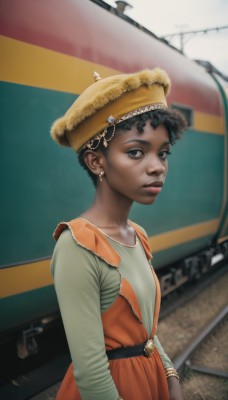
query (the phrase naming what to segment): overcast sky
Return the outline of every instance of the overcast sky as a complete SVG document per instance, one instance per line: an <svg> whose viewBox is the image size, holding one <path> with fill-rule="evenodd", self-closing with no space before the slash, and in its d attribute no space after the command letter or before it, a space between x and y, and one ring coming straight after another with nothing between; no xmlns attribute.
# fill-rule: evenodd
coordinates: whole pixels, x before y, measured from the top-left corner
<svg viewBox="0 0 228 400"><path fill-rule="evenodd" d="M127 15L140 23L158 36L163 36L167 34L183 31L195 30L225 26L228 26L228 0L125 0L134 7L126 12ZM208 60L223 73L228 76L228 28L217 32L209 32L205 34L190 35L186 36L184 46L184 52L189 58L196 59ZM176 38L171 41L172 46L180 47L180 39ZM104 0L109 4L115 7L115 0Z"/></svg>

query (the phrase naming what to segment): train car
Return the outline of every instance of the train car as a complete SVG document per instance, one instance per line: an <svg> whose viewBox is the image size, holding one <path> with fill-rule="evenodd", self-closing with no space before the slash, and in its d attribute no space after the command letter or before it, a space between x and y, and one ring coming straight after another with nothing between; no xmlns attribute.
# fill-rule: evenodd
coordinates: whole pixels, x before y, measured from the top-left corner
<svg viewBox="0 0 228 400"><path fill-rule="evenodd" d="M170 159L168 180L157 204L146 208L135 203L130 218L145 227L149 235L154 258L154 265L160 275L163 294L190 278L198 275L210 266L212 257L219 252L227 253L228 223L227 179L228 119L227 95L225 91L225 81L188 58L127 17L119 13L102 1L58 0L0 0L1 92L1 193L0 317L1 323L0 333L1 341L22 333L26 345L26 338L42 330L43 323L59 312L50 272L50 259L54 246L52 232L59 221L72 219L80 214L91 202L94 192L88 177L78 164L77 158L72 150L60 148L52 140L49 133L52 122L66 111L82 90L92 83L94 69L103 77L122 72L132 72L146 68L160 67L167 71L172 81L171 93L168 98L169 106L182 110L189 122L189 127L182 140L173 147L174 157Z"/></svg>

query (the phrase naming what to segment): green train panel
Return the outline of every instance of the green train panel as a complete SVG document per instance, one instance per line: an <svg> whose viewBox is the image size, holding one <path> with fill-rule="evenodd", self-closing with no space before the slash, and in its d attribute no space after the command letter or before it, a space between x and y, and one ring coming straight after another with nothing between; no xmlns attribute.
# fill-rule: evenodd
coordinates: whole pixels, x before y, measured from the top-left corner
<svg viewBox="0 0 228 400"><path fill-rule="evenodd" d="M90 205L94 194L94 189L86 173L79 166L76 154L71 150L58 147L52 140L49 134L51 123L66 111L82 90L92 83L94 69L104 77L121 72L133 72L140 69L158 67L166 69L172 80L172 89L168 100L169 106L180 109L188 116L190 126L183 139L173 147L169 163L169 175L158 202L151 206L134 205L130 217L145 227L148 233L154 257L155 268L159 271L178 261L207 250L211 243L224 243L228 235L227 180L227 130L228 122L226 83L218 77L209 75L203 68L159 40L154 36L97 5L95 1L62 0L9 0L0 4L1 81L0 85L1 129L0 146L1 150L1 234L0 277L1 281L0 302L1 333L16 329L57 311L57 306L49 266L54 244L52 233L59 221L69 220L79 215Z"/></svg>

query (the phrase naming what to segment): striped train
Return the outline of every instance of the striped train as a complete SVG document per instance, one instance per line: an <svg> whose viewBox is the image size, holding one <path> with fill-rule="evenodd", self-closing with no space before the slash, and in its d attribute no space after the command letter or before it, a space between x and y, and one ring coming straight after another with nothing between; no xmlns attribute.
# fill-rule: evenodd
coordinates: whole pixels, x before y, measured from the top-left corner
<svg viewBox="0 0 228 400"><path fill-rule="evenodd" d="M163 294L167 293L187 280L196 277L209 268L216 254L225 255L228 249L227 150L228 123L227 84L216 72L209 73L200 65L189 59L145 29L141 27L100 0L64 0L9 0L0 2L1 82L1 103L2 121L1 144L2 153L1 200L0 318L1 322L0 335L2 342L9 334L13 336L28 328L32 322L38 326L45 318L57 314L58 308L49 268L51 255L54 245L52 233L59 220L69 220L80 214L90 204L94 190L85 172L79 167L77 158L72 151L58 147L51 139L49 133L51 123L66 110L80 92L92 82L93 70L97 71L104 77L121 72L130 72L158 66L168 71L172 81L172 89L168 99L169 105L184 112L189 121L189 128L183 140L174 146L167 183L157 204L145 207L135 204L130 217L148 231L154 258L154 265L159 275Z"/></svg>

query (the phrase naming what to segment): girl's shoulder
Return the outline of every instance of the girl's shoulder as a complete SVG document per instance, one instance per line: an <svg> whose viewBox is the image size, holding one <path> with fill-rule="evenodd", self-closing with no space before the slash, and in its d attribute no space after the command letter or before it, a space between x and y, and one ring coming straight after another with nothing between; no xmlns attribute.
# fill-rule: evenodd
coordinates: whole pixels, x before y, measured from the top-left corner
<svg viewBox="0 0 228 400"><path fill-rule="evenodd" d="M110 265L114 267L119 267L121 261L120 256L117 252L108 241L104 234L94 225L88 221L82 218L77 218L67 222L63 222L59 223L53 234L54 238L57 240L61 237L63 232L67 229L71 232L71 236L77 245L89 251L96 256L103 260ZM129 221L130 225L132 226L136 233L143 247L149 261L152 258L150 245L148 239L148 237L145 231L141 226L137 224L132 221Z"/></svg>
<svg viewBox="0 0 228 400"><path fill-rule="evenodd" d="M59 241L64 231L67 230L69 231L73 240L78 246L90 251L93 255L97 256L113 267L119 267L120 263L120 256L97 227L86 220L81 218L77 218L67 222L62 222L58 224L55 230L53 235L54 239Z"/></svg>

